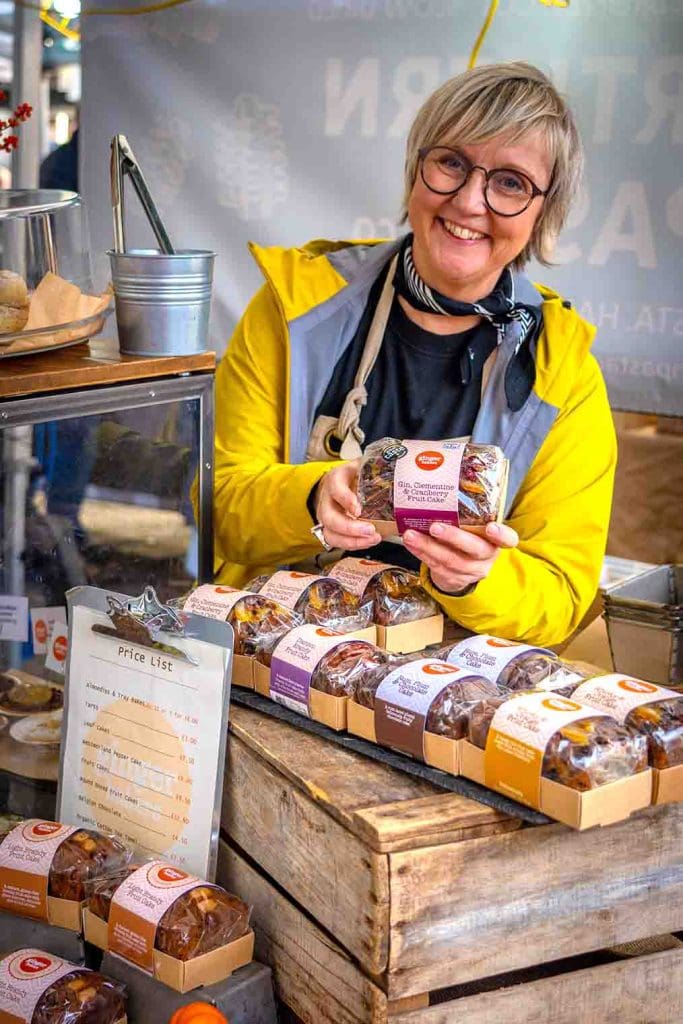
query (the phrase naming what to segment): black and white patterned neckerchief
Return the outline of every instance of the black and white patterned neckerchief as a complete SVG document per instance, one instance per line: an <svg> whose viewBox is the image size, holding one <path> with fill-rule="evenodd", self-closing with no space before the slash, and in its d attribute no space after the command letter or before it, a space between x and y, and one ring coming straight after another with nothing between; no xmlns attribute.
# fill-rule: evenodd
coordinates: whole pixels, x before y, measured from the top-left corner
<svg viewBox="0 0 683 1024"><path fill-rule="evenodd" d="M517 321L521 328L515 351L529 338L534 336L540 323L541 313L537 307L515 302L513 274L509 268L505 269L493 291L484 298L472 303L455 300L438 292L425 283L416 270L412 255L412 235L408 235L404 241L399 257L393 282L395 290L413 307L427 313L454 316L482 316L496 328L499 345L504 338L505 326L513 321Z"/></svg>

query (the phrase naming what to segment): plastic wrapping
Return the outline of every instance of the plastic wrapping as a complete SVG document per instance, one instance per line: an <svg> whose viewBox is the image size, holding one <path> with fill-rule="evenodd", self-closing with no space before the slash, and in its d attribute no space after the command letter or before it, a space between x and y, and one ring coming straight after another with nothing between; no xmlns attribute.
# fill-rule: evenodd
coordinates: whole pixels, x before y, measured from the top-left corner
<svg viewBox="0 0 683 1024"><path fill-rule="evenodd" d="M373 565L377 566L375 574L369 578L360 599L363 603L372 601L372 618L376 625L391 626L419 620L438 614L440 609L437 604L421 585L418 575L400 567L386 566L382 568L381 563L372 563L368 560L347 558L326 568L326 575L333 575L343 570L346 563L351 567L349 571L353 572L353 563L363 563L369 567L366 571L372 571Z"/></svg>
<svg viewBox="0 0 683 1024"><path fill-rule="evenodd" d="M323 576L311 577L312 581L300 595L295 604L293 611L301 617L302 622L319 625L345 633L365 628L372 623L372 602L360 600L336 580ZM246 589L259 593L272 577L268 575L260 575L246 585ZM269 663L267 658L264 663Z"/></svg>
<svg viewBox="0 0 683 1024"><path fill-rule="evenodd" d="M588 677L586 672L561 659L552 652L534 648L524 650L509 661L495 677L494 681L505 690L514 691L551 690L565 696L569 696L577 684ZM468 641L459 640L439 649L435 656L464 667L471 667L466 659L459 660L457 656L458 648L462 648ZM481 642L484 638L472 638Z"/></svg>
<svg viewBox="0 0 683 1024"><path fill-rule="evenodd" d="M480 703L500 693L499 688L482 676L470 674L445 686L431 704L425 722L425 731L455 740L467 737L469 718L474 708ZM392 658L386 664L366 673L357 683L354 701L374 711L376 691L383 679L401 665L416 660L416 658Z"/></svg>
<svg viewBox="0 0 683 1024"><path fill-rule="evenodd" d="M468 443L465 447L460 470L460 479L452 484L458 488L458 513L461 526L482 526L497 519L504 496L504 484L507 470L502 451L497 446ZM394 521L394 473L403 445L403 441L393 438L383 438L368 445L365 450L360 469L358 485L358 495L361 505L361 517L368 520L383 521Z"/></svg>
<svg viewBox="0 0 683 1024"><path fill-rule="evenodd" d="M555 732L547 745L543 760L541 775L578 791L587 791L628 777L648 768L646 738L606 716L592 716L586 707L586 717L577 720ZM476 704L470 715L468 739L477 747L485 749L490 726L496 711L508 698L499 695Z"/></svg>
<svg viewBox="0 0 683 1024"><path fill-rule="evenodd" d="M314 671L311 681L311 687L335 697L353 697L358 685L378 667L386 663L387 657L380 649L364 641L350 640L340 644L325 654Z"/></svg>
<svg viewBox="0 0 683 1024"><path fill-rule="evenodd" d="M249 929L250 910L247 904L238 897L230 894L220 887L209 883L202 883L178 897L162 916L156 929L155 948L181 961L190 960L230 943L246 934ZM95 882L91 885L88 909L103 920L108 921L112 898L119 886L139 865L130 867L113 876Z"/></svg>
<svg viewBox="0 0 683 1024"><path fill-rule="evenodd" d="M683 765L683 696L675 696L668 699L643 705L631 711L626 720L627 725L646 737L648 746L649 758L651 766L661 770Z"/></svg>
<svg viewBox="0 0 683 1024"><path fill-rule="evenodd" d="M124 1018L126 1010L125 987L119 982L93 971L88 971L75 967L72 973L58 980L43 993L33 1013L31 1024L114 1024Z"/></svg>
<svg viewBox="0 0 683 1024"><path fill-rule="evenodd" d="M118 871L131 860L132 853L125 845L113 836L90 830L81 829L74 832L61 843L56 851L51 864L49 873L48 894L53 897L78 902L86 899L88 885L92 880ZM1 846L10 829L4 835L0 834Z"/></svg>
<svg viewBox="0 0 683 1024"><path fill-rule="evenodd" d="M225 618L234 630L234 654L255 657L263 653L270 654L277 643L288 631L302 623L301 616L273 599L256 593L242 596L234 605ZM183 608L187 600L195 591L191 591L176 603L177 607ZM228 591L234 588L221 588Z"/></svg>

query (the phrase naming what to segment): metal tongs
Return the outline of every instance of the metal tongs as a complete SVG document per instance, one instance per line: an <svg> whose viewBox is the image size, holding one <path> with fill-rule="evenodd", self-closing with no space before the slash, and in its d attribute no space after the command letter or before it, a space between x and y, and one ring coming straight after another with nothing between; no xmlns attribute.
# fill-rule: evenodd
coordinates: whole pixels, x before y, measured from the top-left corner
<svg viewBox="0 0 683 1024"><path fill-rule="evenodd" d="M114 250L118 253L125 252L124 206L124 174L129 176L157 240L162 253L172 255L176 253L167 233L138 163L125 135L120 134L113 137L111 144L111 159L110 163L111 191L114 231Z"/></svg>

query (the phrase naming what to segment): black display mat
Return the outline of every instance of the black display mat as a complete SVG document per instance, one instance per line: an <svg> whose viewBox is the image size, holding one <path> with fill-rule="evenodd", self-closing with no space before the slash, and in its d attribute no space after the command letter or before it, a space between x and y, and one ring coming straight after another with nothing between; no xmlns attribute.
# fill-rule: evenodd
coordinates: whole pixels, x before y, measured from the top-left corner
<svg viewBox="0 0 683 1024"><path fill-rule="evenodd" d="M231 699L235 704L256 710L304 731L319 736L340 746L415 777L426 781L443 790L461 795L532 825L547 824L552 820L544 814L510 799L466 778L452 775L417 761L403 754L383 748L357 737L344 733L339 733L318 722L303 716L250 690L231 687Z"/></svg>

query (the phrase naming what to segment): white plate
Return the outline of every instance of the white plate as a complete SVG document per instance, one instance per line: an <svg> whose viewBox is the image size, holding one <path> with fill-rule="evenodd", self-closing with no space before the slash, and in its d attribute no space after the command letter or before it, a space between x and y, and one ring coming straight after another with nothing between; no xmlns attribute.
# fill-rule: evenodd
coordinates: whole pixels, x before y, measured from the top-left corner
<svg viewBox="0 0 683 1024"><path fill-rule="evenodd" d="M13 723L10 728L10 735L17 742L30 745L59 745L61 738L62 709L44 714L30 715ZM45 726L54 726L46 730Z"/></svg>

